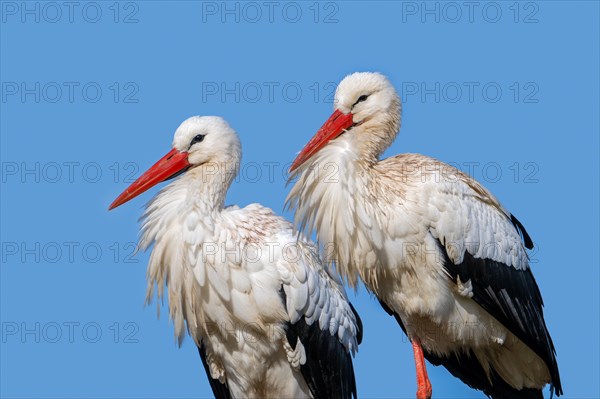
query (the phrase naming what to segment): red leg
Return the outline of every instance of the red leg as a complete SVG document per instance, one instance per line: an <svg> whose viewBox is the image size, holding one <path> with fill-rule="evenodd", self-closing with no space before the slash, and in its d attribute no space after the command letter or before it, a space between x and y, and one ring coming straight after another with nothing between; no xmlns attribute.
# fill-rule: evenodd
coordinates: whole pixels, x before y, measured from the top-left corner
<svg viewBox="0 0 600 399"><path fill-rule="evenodd" d="M412 344L414 355L416 369L417 383L417 399L430 399L432 395L432 387L429 379L427 373L423 350L420 344L416 338L412 340Z"/></svg>

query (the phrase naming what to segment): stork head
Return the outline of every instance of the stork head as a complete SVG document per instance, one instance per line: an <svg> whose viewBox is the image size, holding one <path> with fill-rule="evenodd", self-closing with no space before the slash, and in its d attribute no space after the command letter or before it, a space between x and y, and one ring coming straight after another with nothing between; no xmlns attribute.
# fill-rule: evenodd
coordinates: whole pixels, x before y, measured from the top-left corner
<svg viewBox="0 0 600 399"><path fill-rule="evenodd" d="M334 112L299 154L292 164L290 171L294 171L328 143L343 134L352 136L352 141L361 155L370 156L377 158L394 140L400 127L401 103L396 90L385 76L379 73L365 72L358 72L347 76L341 81L336 90L334 101Z"/></svg>
<svg viewBox="0 0 600 399"><path fill-rule="evenodd" d="M212 171L221 171L223 165L227 165L229 171L237 171L241 157L241 144L236 133L223 118L214 116L193 116L184 121L176 130L172 144L173 148L117 197L110 206L109 210L113 209L141 194L160 182L168 180L197 167L208 164L218 165Z"/></svg>
<svg viewBox="0 0 600 399"><path fill-rule="evenodd" d="M215 116L193 116L184 121L177 129L175 133L172 145L174 150L187 154L187 160L191 167L209 163L214 163L233 162L238 161L241 156L241 145L237 134L223 118Z"/></svg>

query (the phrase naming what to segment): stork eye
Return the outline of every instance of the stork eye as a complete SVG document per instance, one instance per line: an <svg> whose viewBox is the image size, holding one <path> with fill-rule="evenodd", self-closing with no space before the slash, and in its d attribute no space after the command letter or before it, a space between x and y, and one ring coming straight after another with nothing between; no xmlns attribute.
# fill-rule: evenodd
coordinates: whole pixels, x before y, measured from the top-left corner
<svg viewBox="0 0 600 399"><path fill-rule="evenodd" d="M354 104L353 106L359 103L367 100L369 96L370 95L361 95Z"/></svg>
<svg viewBox="0 0 600 399"><path fill-rule="evenodd" d="M205 137L205 135L197 134L192 140L190 144L190 148L195 144L203 141Z"/></svg>

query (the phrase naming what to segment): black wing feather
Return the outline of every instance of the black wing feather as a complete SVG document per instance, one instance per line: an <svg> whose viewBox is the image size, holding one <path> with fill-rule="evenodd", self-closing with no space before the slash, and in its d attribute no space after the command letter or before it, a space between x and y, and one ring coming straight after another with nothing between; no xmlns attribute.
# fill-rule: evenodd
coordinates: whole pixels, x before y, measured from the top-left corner
<svg viewBox="0 0 600 399"><path fill-rule="evenodd" d="M299 368L312 394L315 399L349 399L357 397L355 379L351 354L345 348L336 335L331 335L328 330L321 330L317 321L308 326L303 316L299 321L293 324L288 322L286 333L287 339L292 348L296 347L298 340L303 344L306 352L306 363ZM356 317L359 330L357 337L359 343L362 338L362 322L352 306ZM280 290L284 304L286 303L284 289Z"/></svg>
<svg viewBox="0 0 600 399"><path fill-rule="evenodd" d="M510 216L511 220L512 223L523 239L526 248L529 249L533 249L534 245L532 240L522 224L521 223L515 216L511 214Z"/></svg>
<svg viewBox="0 0 600 399"><path fill-rule="evenodd" d="M353 303L348 302L353 313L355 317L357 325L357 344L361 344L362 343L363 335L363 326L362 321L357 312L352 304Z"/></svg>
<svg viewBox="0 0 600 399"><path fill-rule="evenodd" d="M430 353L425 352L425 356L429 362L436 366L442 365L454 376L458 378L472 388L483 391L486 395L494 399L543 399L543 393L541 389L527 388L519 390L514 388L507 383L491 368L489 378L485 371L471 350L467 353L453 353L448 356L440 356Z"/></svg>
<svg viewBox="0 0 600 399"><path fill-rule="evenodd" d="M562 390L554 346L543 317L543 302L539 288L529 268L521 270L491 259L474 258L467 250L464 254L463 261L459 264L453 263L441 242L437 241L444 258L444 267L448 274L455 283L459 277L462 282L471 280L473 291L473 300L501 323L530 348L544 361L549 370L554 392L558 395L562 395Z"/></svg>
<svg viewBox="0 0 600 399"><path fill-rule="evenodd" d="M229 390L227 386L216 379L213 379L211 376L208 364L206 360L206 348L202 343L198 348L199 353L208 379L214 395L216 399L231 399L231 395Z"/></svg>

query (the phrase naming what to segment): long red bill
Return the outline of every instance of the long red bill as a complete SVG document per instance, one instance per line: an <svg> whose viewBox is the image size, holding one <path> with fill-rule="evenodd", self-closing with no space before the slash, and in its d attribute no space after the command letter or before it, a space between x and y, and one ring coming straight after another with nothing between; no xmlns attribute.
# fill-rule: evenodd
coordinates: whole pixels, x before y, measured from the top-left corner
<svg viewBox="0 0 600 399"><path fill-rule="evenodd" d="M141 194L157 184L164 181L181 172L191 165L188 160L188 153L172 149L134 182L113 201L109 208L111 210L117 207Z"/></svg>
<svg viewBox="0 0 600 399"><path fill-rule="evenodd" d="M330 141L338 136L353 124L353 117L352 113L344 114L340 111L336 110L323 125L314 136L306 145L298 155L290 168L290 172L292 172L304 163L322 148Z"/></svg>

